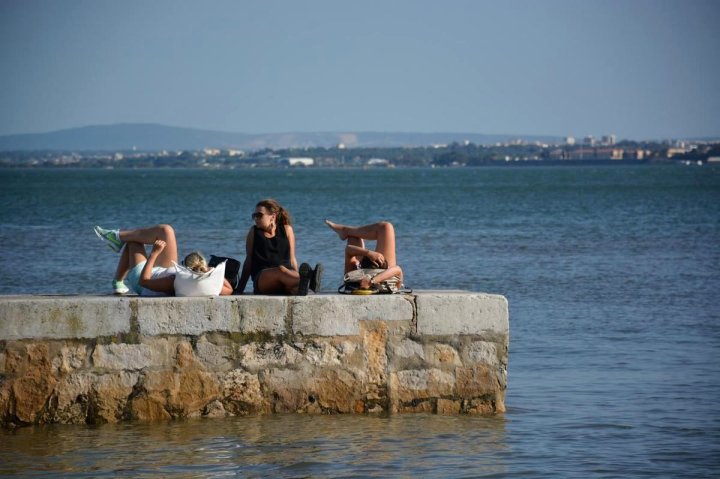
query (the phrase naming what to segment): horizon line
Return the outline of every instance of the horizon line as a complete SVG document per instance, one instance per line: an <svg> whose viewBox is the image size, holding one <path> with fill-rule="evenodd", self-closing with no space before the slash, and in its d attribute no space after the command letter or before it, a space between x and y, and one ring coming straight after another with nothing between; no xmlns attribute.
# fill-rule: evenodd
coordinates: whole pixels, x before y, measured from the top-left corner
<svg viewBox="0 0 720 479"><path fill-rule="evenodd" d="M531 137L574 138L578 139L590 137L597 138L614 135L620 137L613 133L605 133L598 136L591 134L583 135L561 134L526 133L491 133L485 132L437 130L433 131L387 130L331 130L289 130L273 132L267 132L252 133L240 131L220 130L188 126L181 126L150 122L120 122L116 123L106 123L69 127L46 131L18 133L0 133L0 137L42 135L96 128L107 128L127 126L145 126L184 130L193 130L203 132L253 136L300 134L331 134L335 135L350 134L402 134L431 135L435 134L497 136L514 138ZM626 140L633 141L697 140L720 139L720 134L713 135L671 136L648 138L639 140L628 137L618 138L618 141Z"/></svg>

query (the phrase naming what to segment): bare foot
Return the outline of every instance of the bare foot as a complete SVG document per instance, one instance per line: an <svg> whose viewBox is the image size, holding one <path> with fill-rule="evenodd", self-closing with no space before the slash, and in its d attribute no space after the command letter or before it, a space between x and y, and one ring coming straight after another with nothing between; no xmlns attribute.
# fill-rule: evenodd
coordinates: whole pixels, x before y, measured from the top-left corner
<svg viewBox="0 0 720 479"><path fill-rule="evenodd" d="M339 237L342 240L346 240L348 236L344 231L344 226L339 224L337 224L326 219L325 222Z"/></svg>

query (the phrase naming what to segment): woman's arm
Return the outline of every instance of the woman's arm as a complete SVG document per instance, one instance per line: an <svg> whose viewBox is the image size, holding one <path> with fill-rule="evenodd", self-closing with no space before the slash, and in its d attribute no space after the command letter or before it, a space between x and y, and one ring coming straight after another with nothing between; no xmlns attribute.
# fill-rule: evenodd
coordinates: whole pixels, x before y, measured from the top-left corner
<svg viewBox="0 0 720 479"><path fill-rule="evenodd" d="M295 238L293 228L289 225L284 225L286 234L289 244L289 250L290 262L294 271L299 271L295 253Z"/></svg>
<svg viewBox="0 0 720 479"><path fill-rule="evenodd" d="M396 266L391 267L371 278L363 278L360 282L360 287L363 289L368 289L374 284L379 283L385 280L397 275L400 279L402 284L403 275L402 271L399 265L394 265Z"/></svg>
<svg viewBox="0 0 720 479"><path fill-rule="evenodd" d="M144 266L140 276L139 283L141 287L154 291L164 293L170 295L174 295L174 281L175 275L171 275L163 278L152 279L152 271L158 257L166 247L166 242L158 239L154 242L152 250Z"/></svg>
<svg viewBox="0 0 720 479"><path fill-rule="evenodd" d="M246 240L246 255L245 260L242 267L241 277L238 286L238 291L244 292L246 286L252 270L251 268L252 264L252 254L254 243L253 227L251 227L247 235Z"/></svg>
<svg viewBox="0 0 720 479"><path fill-rule="evenodd" d="M383 254L376 251L371 250L354 245L346 245L346 255L351 256L357 257L364 256L376 264L378 268L385 268L388 266L385 258Z"/></svg>
<svg viewBox="0 0 720 479"><path fill-rule="evenodd" d="M227 279L224 279L223 286L221 290L220 295L231 295L233 294L233 290L231 285Z"/></svg>

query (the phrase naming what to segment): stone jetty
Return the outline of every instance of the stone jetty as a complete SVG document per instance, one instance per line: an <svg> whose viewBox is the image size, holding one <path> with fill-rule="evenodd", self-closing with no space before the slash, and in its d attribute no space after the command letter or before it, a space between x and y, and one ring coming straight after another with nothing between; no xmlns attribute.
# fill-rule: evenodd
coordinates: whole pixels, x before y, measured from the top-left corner
<svg viewBox="0 0 720 479"><path fill-rule="evenodd" d="M113 423L130 420L151 421L190 417L217 417L280 413L332 414L336 413L385 414L420 412L443 414L502 414L507 380L509 333L508 301L503 296L463 291L421 291L414 294L362 296L320 294L303 297L255 296L250 295L206 298L156 298L89 296L0 296L0 424L4 427L49 423Z"/></svg>

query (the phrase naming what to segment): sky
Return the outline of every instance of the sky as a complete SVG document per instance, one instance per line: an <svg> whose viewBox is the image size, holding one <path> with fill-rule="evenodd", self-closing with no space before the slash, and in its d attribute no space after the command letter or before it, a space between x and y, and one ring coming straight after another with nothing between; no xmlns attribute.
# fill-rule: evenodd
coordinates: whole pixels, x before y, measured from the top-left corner
<svg viewBox="0 0 720 479"><path fill-rule="evenodd" d="M720 136L720 0L507 0L487 1L331 0L185 1L103 0L75 1L0 0L0 135L44 132L83 126L123 123L148 123L245 133L311 132L458 132L498 134L576 136L615 134L618 139L660 139Z"/></svg>

